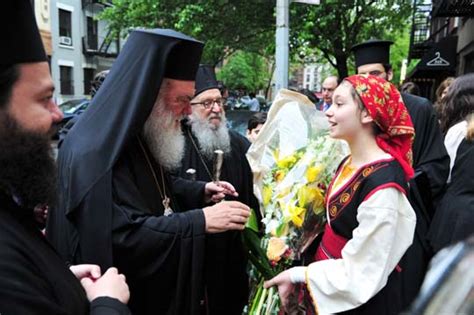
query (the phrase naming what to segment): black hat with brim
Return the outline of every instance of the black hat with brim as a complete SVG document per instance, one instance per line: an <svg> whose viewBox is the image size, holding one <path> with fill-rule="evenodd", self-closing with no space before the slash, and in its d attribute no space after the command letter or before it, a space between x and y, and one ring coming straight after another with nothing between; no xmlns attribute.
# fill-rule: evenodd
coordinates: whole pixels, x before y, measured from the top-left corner
<svg viewBox="0 0 474 315"><path fill-rule="evenodd" d="M22 63L37 62L47 61L47 58L36 22L33 10L29 0L9 0L2 3L2 7L0 11L0 24L3 32L0 38L0 65L10 65Z"/></svg>
<svg viewBox="0 0 474 315"><path fill-rule="evenodd" d="M209 65L200 65L196 74L195 87L195 96L196 96L205 91L211 89L217 89L219 88L219 84L216 78L214 67Z"/></svg>
<svg viewBox="0 0 474 315"><path fill-rule="evenodd" d="M377 40L373 39L353 46L350 50L354 52L356 68L363 65L377 63L386 64L390 64L390 46L394 43L391 41L381 40Z"/></svg>

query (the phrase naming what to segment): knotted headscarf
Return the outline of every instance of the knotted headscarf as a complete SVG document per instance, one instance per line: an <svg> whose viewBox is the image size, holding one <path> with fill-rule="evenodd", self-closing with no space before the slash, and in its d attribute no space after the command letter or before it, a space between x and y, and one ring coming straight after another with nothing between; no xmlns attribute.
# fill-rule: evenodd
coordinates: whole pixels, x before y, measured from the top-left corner
<svg viewBox="0 0 474 315"><path fill-rule="evenodd" d="M384 151L393 156L401 165L408 180L415 174L412 165L412 146L415 134L413 124L400 93L393 84L379 77L371 75L354 75L343 79L352 85L370 115L374 120L377 126L381 129L382 133L376 136L377 145Z"/></svg>

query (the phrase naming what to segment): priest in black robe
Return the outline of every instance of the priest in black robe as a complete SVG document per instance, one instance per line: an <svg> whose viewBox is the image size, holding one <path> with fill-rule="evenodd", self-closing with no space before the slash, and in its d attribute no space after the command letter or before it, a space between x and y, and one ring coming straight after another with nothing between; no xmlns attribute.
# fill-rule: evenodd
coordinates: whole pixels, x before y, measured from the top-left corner
<svg viewBox="0 0 474 315"><path fill-rule="evenodd" d="M191 112L190 100L194 94L194 80L203 47L202 43L173 30L133 30L103 84L87 110L67 135L58 153L60 205L51 211L47 227L47 235L64 258L71 262L96 263L103 268L114 265L125 274L130 287L131 297L129 306L134 314L202 314L205 237L205 233L214 233L234 229L243 229L249 213L248 207L232 200L201 209L188 210L180 207L185 201L180 202L173 193L169 170L179 167L185 142L180 127L180 120ZM204 189L194 191L183 198L197 200L210 192Z"/></svg>
<svg viewBox="0 0 474 315"><path fill-rule="evenodd" d="M234 186L238 196L227 195L226 200L237 200L249 206L258 212L258 202L253 193L253 184L252 173L245 154L250 144L246 138L238 133L227 128L223 105L225 101L222 97L213 67L206 65L200 65L196 77L196 89L195 96L191 103L193 111L187 120L183 121L183 128L186 139L185 152L180 170L176 175L184 179L195 180L194 185L203 185L207 182L215 180L227 181ZM206 306L209 314L241 314L244 306L248 303L248 277L246 271L247 261L239 231L230 231L206 236L205 273ZM173 189L179 200L183 200L185 196L189 194L189 186L180 184ZM222 151L223 160L219 179L215 179L216 150Z"/></svg>
<svg viewBox="0 0 474 315"><path fill-rule="evenodd" d="M100 279L100 271L98 266L73 266L70 270L48 242L41 232L33 210L38 205L52 204L56 198L55 192L56 170L51 148L51 124L59 122L63 117L56 104L52 101L53 85L46 56L37 27L30 1L25 0L3 2L0 14L0 25L5 32L0 39L1 50L0 57L0 314L69 314L73 315L98 314L130 314L127 306L120 301L126 302L130 293L122 275L117 274L117 269L108 270Z"/></svg>
<svg viewBox="0 0 474 315"><path fill-rule="evenodd" d="M403 290L405 307L409 305L416 295L422 283L429 262L432 256L432 252L427 239L428 228L434 212L434 206L443 194L449 173L449 166L450 160L443 143L443 139L434 109L430 101L422 97L401 93L403 101L407 109L413 123L415 131L415 137L413 145L413 167L415 171L415 177L410 181L409 200L417 216L417 222L414 242L404 255L410 260L403 272L403 276L407 278L410 285ZM394 42L379 40L370 40L352 47L354 54L358 74L369 74L379 76L387 80L392 80L393 72L390 63L390 46Z"/></svg>

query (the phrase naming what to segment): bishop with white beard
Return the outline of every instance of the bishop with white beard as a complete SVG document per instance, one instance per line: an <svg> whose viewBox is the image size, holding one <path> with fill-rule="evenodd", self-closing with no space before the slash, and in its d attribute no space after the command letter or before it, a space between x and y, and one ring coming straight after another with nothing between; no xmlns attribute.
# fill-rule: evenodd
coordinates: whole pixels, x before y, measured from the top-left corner
<svg viewBox="0 0 474 315"><path fill-rule="evenodd" d="M232 184L239 195L236 197L226 196L226 200L238 200L258 212L258 202L253 193L253 183L251 170L245 155L250 144L246 138L234 131L227 128L223 105L225 101L219 91L213 68L209 66L201 65L198 70L196 78L196 89L195 96L191 102L192 108L192 113L182 125L185 139L184 157L177 175L188 180L187 170L194 169L195 173L196 184L213 181L214 150L223 150L224 156L220 179ZM240 231L230 231L220 234L206 235L206 265L205 280L208 314L240 314L248 299L248 277L246 273L247 262L241 241ZM179 200L186 200L185 196L189 191L185 185L174 185L173 189Z"/></svg>

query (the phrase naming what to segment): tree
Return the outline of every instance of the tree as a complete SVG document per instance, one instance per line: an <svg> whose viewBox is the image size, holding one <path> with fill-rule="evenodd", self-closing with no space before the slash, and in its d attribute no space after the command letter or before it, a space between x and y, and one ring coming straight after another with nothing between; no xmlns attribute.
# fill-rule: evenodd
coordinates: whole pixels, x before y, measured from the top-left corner
<svg viewBox="0 0 474 315"><path fill-rule="evenodd" d="M103 11L101 18L106 19L113 31L112 35L123 34L132 27L152 27L173 28L206 42L203 57L203 62L215 65L237 51L241 50L259 54L268 58L274 55L275 17L275 0L147 0L112 0L112 5ZM350 48L355 44L373 37L387 39L397 39L406 28L407 19L412 9L412 1L402 0L323 0L320 5L310 5L295 3L291 4L290 21L290 54L299 58L311 49L318 49L324 58L336 69L340 77L346 77L349 71Z"/></svg>
<svg viewBox="0 0 474 315"><path fill-rule="evenodd" d="M266 88L267 83L269 80L268 67L265 58L257 54L241 51L239 51L230 57L228 62L217 74L218 79L223 81L226 86L230 89L244 89L247 91L255 91Z"/></svg>
<svg viewBox="0 0 474 315"><path fill-rule="evenodd" d="M272 1L238 0L240 1L220 0L194 1L172 0L112 0L112 6L105 9L100 18L107 20L114 35L120 34L125 36L127 30L134 27L163 28L172 28L201 40L206 44L203 56L203 62L215 65L239 49L264 55L268 52L268 47L274 47L274 6ZM273 54L273 50L269 53Z"/></svg>
<svg viewBox="0 0 474 315"><path fill-rule="evenodd" d="M411 1L401 0L381 0L375 1L355 0L328 1L320 5L298 5L292 6L290 23L291 27L291 43L299 51L305 47L314 47L321 51L323 56L338 72L339 77L344 77L348 75L348 61L351 54L350 49L353 45L372 38L391 39L397 38L406 29L405 24L412 10Z"/></svg>

